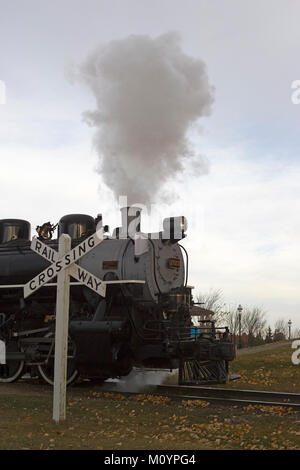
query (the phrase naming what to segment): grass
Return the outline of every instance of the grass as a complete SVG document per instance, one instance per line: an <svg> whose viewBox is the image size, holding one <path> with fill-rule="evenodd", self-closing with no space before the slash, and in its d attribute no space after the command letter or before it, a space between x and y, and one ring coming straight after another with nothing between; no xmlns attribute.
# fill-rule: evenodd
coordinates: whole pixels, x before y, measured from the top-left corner
<svg viewBox="0 0 300 470"><path fill-rule="evenodd" d="M126 398L119 394L83 391L74 389L68 392L67 420L57 425L52 420L52 397L50 393L39 395L0 395L0 449L116 449L178 450L219 449L300 449L300 414L287 407L219 407L211 405L204 401L191 401L175 402L165 397L141 396Z"/></svg>
<svg viewBox="0 0 300 470"><path fill-rule="evenodd" d="M293 411L288 407L256 406L239 407L235 406L217 406L201 400L191 401L173 401L166 397L156 397L149 395L126 397L116 393L98 392L86 388L76 387L68 389L66 421L57 425L52 421L52 396L51 389L20 382L10 387L6 387L0 395L0 449L71 449L128 450L142 449L151 450L250 449L300 449L300 413ZM291 346L285 346L279 349L250 355L240 356L231 366L231 372L242 374L241 380L229 383L230 387L293 391L300 391L300 366L291 365Z"/></svg>
<svg viewBox="0 0 300 470"><path fill-rule="evenodd" d="M291 360L291 356L294 351L291 347L291 343L277 349L246 355L240 356L230 364L230 372L236 374L241 374L241 379L232 382L227 386L238 388L258 389L265 390L270 390L300 393L300 365L294 365Z"/></svg>

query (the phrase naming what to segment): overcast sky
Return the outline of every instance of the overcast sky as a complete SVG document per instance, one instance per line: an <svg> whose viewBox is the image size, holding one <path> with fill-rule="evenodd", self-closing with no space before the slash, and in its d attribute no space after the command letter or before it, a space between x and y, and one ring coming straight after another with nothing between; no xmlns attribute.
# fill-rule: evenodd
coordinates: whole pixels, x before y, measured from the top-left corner
<svg viewBox="0 0 300 470"><path fill-rule="evenodd" d="M141 34L156 37L169 31L177 31L181 34L184 53L205 61L210 82L216 88L212 114L191 130L190 137L196 150L208 160L210 169L208 175L199 175L191 166L169 185L179 196L173 204L161 205L161 217L184 214L189 218L188 236L184 243L190 254L190 272L189 283L202 293L211 288L222 288L227 304L249 306L263 306L272 325L280 317L290 318L300 328L299 276L300 272L300 191L299 184L300 106L291 103L292 82L300 78L300 2L293 0L225 0L51 0L0 0L0 79L6 84L6 104L0 105L0 147L1 169L0 178L1 218L14 217L29 220L33 227L49 220L56 223L61 216L74 212L95 215L102 211L106 222L113 227L121 222L112 194L95 171L97 155L93 145L93 130L82 121L82 113L95 106L93 95L79 83L71 83L68 72L72 64L81 62L96 45L133 34ZM158 229L144 216L143 228Z"/></svg>

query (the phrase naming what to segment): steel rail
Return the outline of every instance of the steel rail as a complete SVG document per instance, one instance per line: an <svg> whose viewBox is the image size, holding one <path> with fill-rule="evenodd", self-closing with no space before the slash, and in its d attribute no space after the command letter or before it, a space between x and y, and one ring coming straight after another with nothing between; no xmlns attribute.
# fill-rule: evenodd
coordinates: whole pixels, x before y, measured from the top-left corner
<svg viewBox="0 0 300 470"><path fill-rule="evenodd" d="M251 404L256 405L281 406L287 406L300 411L300 393L294 393L256 390L233 389L197 386L173 385L160 385L155 387L155 393L186 399L200 399L214 403L221 403L247 405Z"/></svg>

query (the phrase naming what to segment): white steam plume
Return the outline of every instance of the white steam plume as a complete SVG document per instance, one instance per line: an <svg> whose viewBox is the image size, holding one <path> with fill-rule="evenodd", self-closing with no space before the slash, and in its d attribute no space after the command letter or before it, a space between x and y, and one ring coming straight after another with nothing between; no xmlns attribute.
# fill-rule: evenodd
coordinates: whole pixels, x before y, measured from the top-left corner
<svg viewBox="0 0 300 470"><path fill-rule="evenodd" d="M78 78L88 86L96 98L97 110L84 112L84 119L96 129L95 141L100 160L98 170L104 181L112 190L117 198L121 195L127 195L129 204L138 202L147 204L153 200L164 183L183 169L184 159L196 158L187 138L187 132L191 124L201 117L210 114L213 97L213 89L209 84L205 65L202 60L193 58L183 53L180 43L180 36L173 31L153 39L147 36L139 36L133 35L121 40L114 40L95 49L78 68ZM198 174L200 167L204 173L207 167L199 155L196 160Z"/></svg>
<svg viewBox="0 0 300 470"><path fill-rule="evenodd" d="M163 384L168 378L171 383L177 383L176 371L156 370L146 370L133 369L128 376L122 377L121 380L114 381L114 386L113 390L123 392L140 392L144 391L146 392L149 386L154 386ZM104 388L109 389L111 386L111 382L107 382L104 384Z"/></svg>

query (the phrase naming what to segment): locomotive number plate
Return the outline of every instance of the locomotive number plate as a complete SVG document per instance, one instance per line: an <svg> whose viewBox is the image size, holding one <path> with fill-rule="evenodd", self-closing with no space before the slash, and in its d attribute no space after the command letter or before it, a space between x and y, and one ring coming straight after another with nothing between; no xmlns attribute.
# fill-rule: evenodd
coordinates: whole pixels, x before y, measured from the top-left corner
<svg viewBox="0 0 300 470"><path fill-rule="evenodd" d="M180 268L180 259L174 258L169 258L168 261L168 268L171 269L176 269Z"/></svg>

